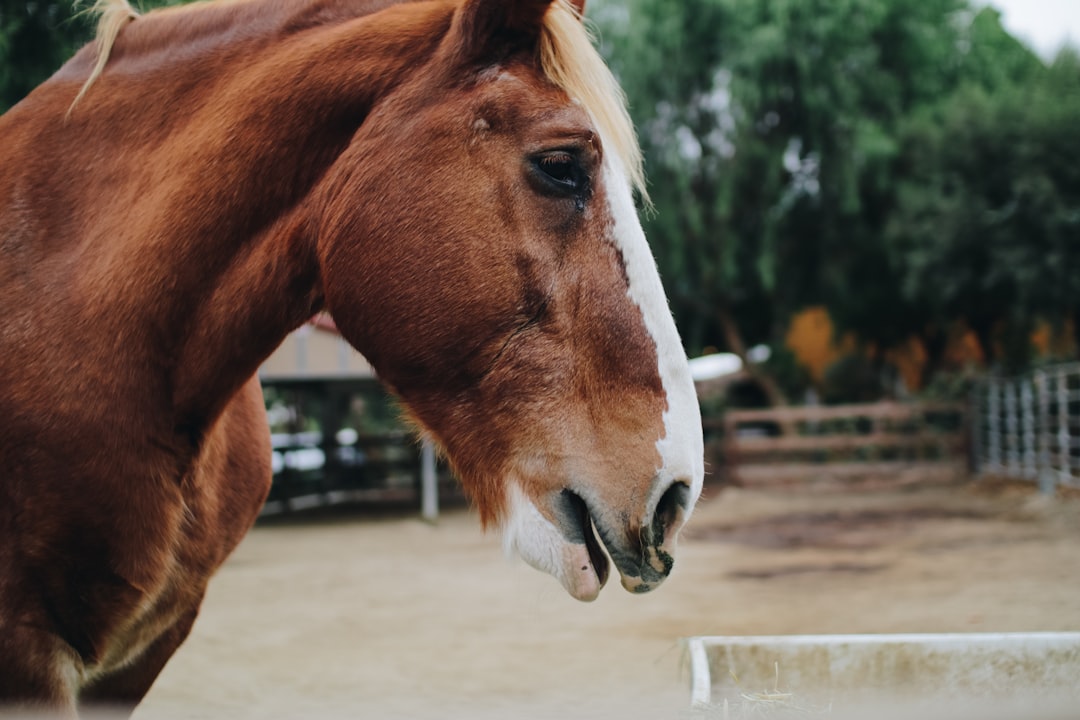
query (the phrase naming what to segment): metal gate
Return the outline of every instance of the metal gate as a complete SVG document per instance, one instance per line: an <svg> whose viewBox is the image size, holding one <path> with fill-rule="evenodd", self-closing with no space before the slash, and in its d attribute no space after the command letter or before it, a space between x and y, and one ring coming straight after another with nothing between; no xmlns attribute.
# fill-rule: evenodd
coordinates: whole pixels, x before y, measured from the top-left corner
<svg viewBox="0 0 1080 720"><path fill-rule="evenodd" d="M974 390L974 454L978 474L1001 476L1038 482L1043 492L1053 492L1057 486L1080 488L1080 362L1043 368L1018 377L985 379Z"/></svg>

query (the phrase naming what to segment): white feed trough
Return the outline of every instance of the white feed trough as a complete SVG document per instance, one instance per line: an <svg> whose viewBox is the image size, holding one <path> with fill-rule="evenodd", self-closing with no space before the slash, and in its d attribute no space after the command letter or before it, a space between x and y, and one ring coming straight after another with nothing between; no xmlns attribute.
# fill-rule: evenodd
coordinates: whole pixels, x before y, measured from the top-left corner
<svg viewBox="0 0 1080 720"><path fill-rule="evenodd" d="M687 641L692 673L692 699L695 715L705 718L795 717L876 718L1013 718L1020 720L1080 717L1080 633L986 633L978 634L947 634L694 637Z"/></svg>

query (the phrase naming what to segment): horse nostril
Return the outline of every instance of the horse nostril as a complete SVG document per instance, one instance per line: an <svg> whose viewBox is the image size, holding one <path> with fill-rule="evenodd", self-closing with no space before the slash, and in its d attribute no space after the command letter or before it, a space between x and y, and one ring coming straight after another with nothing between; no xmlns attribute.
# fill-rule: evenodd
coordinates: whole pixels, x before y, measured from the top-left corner
<svg viewBox="0 0 1080 720"><path fill-rule="evenodd" d="M659 501L654 512L653 523L653 534L656 542L661 543L665 542L669 531L677 525L686 514L690 501L690 488L688 484L677 480L664 492Z"/></svg>

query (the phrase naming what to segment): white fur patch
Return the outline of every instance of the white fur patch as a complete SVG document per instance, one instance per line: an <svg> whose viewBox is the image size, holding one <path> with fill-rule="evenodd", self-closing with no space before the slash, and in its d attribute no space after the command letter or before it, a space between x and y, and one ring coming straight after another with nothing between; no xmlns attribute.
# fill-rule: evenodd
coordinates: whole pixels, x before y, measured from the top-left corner
<svg viewBox="0 0 1080 720"><path fill-rule="evenodd" d="M613 243L621 253L629 281L628 296L641 311L646 329L657 346L658 370L668 405L663 415L664 435L655 442L661 463L641 519L647 523L665 492L676 482L685 483L690 489L689 502L682 520L687 519L702 490L704 471L702 427L699 406L687 359L667 302L656 264L638 219L629 182L619 159L609 152L602 171L613 221ZM556 578L570 595L581 600L593 600L602 589L585 545L569 544L562 532L544 516L522 490L515 477L507 480L508 512L503 528L504 548L508 554L517 554L529 565ZM594 513L603 507L590 494L588 488L576 488ZM623 576L623 586L633 591L642 580Z"/></svg>
<svg viewBox="0 0 1080 720"><path fill-rule="evenodd" d="M642 312L645 325L656 344L660 377L666 394L668 407L664 414L665 436L657 441L657 449L662 459L662 465L649 502L650 513L673 482L682 481L690 487L690 505L687 509L687 516L700 495L704 473L702 426L699 406L686 355L671 314L655 261L640 224L626 173L619 158L609 152L606 156L603 170L605 187L614 222L614 243L623 256L629 281L629 295Z"/></svg>
<svg viewBox="0 0 1080 720"><path fill-rule="evenodd" d="M504 549L508 555L517 555L532 567L555 577L571 596L579 600L590 601L598 596L601 586L586 547L569 543L557 527L540 513L535 505L520 488L515 479L507 483L508 501L508 514L503 529Z"/></svg>
<svg viewBox="0 0 1080 720"><path fill-rule="evenodd" d="M81 666L70 649L65 647L56 651L54 663L56 670L56 678L58 682L58 694L66 698L70 698L73 707L83 681L83 674L80 670Z"/></svg>

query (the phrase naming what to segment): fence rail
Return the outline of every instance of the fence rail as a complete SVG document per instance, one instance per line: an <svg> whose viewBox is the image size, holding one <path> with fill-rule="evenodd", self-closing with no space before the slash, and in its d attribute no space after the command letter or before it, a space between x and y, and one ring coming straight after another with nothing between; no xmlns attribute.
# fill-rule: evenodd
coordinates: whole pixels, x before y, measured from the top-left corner
<svg viewBox="0 0 1080 720"><path fill-rule="evenodd" d="M1058 485L1080 489L1080 362L1041 369L1023 376L1010 378L990 378L979 384L974 392L974 451L976 470L980 475L995 475L1038 482L1044 492L1052 492Z"/></svg>
<svg viewBox="0 0 1080 720"><path fill-rule="evenodd" d="M823 480L862 479L921 482L931 477L943 480L953 479L965 468L968 449L965 406L955 404L883 402L863 405L789 407L758 410L734 410L705 422L706 431L719 431L722 437L716 455L725 476L742 484L767 485Z"/></svg>

